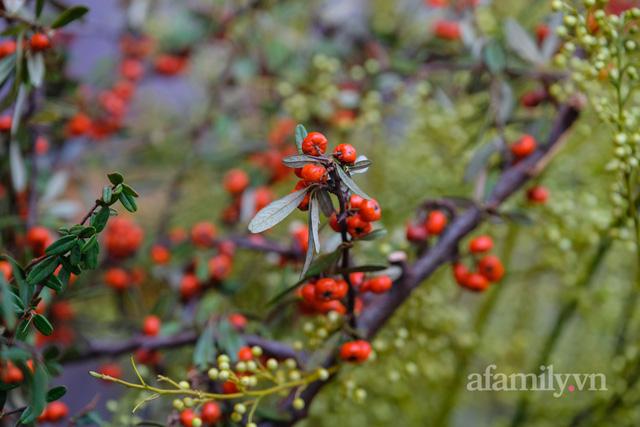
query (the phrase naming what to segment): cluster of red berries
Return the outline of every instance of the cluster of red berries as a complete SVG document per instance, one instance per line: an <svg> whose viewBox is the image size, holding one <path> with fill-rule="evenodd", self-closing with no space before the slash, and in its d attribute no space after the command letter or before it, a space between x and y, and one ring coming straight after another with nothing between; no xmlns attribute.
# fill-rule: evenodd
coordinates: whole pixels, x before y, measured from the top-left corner
<svg viewBox="0 0 640 427"><path fill-rule="evenodd" d="M496 256L486 254L493 249L493 241L490 236L482 235L472 239L469 244L469 253L474 259L476 266L476 271L470 271L462 262L457 262L453 264L453 271L454 277L457 283L464 288L474 291L483 291L487 289L491 283L499 282L504 275L505 270L500 259Z"/></svg>
<svg viewBox="0 0 640 427"><path fill-rule="evenodd" d="M342 301L347 295L349 287L348 283L344 280L340 278L332 278L326 277L304 283L299 289L298 294L301 299L300 304L301 312L305 314L325 314L332 311L342 314L346 314L346 308ZM389 276L385 275L374 276L367 279L364 273L360 272L349 273L349 280L356 291L360 294L368 292L376 294L380 294L388 292L393 287L393 281ZM359 313L362 307L362 300L357 296L355 303L354 312Z"/></svg>
<svg viewBox="0 0 640 427"><path fill-rule="evenodd" d="M109 222L105 230L105 244L109 256L113 258L120 259L127 258L135 254L142 242L144 234L142 228L130 219L122 217L116 217Z"/></svg>
<svg viewBox="0 0 640 427"><path fill-rule="evenodd" d="M352 237L357 238L367 235L372 231L373 227L372 223L381 219L381 207L375 199L365 199L355 194L350 196L347 213L346 222L347 231ZM329 219L329 225L334 231L339 232L343 229L335 212Z"/></svg>
<svg viewBox="0 0 640 427"><path fill-rule="evenodd" d="M24 379L24 374L20 368L10 361L0 363L0 382L7 384L15 384L22 383ZM33 371L33 361L28 359L27 363L27 367Z"/></svg>
<svg viewBox="0 0 640 427"><path fill-rule="evenodd" d="M407 240L413 243L422 243L432 236L439 236L445 229L449 221L447 214L443 210L430 210L421 221L409 223L406 228L406 236Z"/></svg>

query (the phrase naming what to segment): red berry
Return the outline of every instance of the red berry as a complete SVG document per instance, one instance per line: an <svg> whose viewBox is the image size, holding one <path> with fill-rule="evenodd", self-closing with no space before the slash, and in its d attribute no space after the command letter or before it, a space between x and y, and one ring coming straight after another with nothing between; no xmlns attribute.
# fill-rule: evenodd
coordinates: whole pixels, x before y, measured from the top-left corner
<svg viewBox="0 0 640 427"><path fill-rule="evenodd" d="M471 240L469 244L469 248L470 252L475 253L482 253L490 251L493 247L493 242L492 238L486 235L482 235L475 238Z"/></svg>
<svg viewBox="0 0 640 427"><path fill-rule="evenodd" d="M357 340L342 344L340 351L340 358L348 362L362 363L367 360L370 355L371 351L371 346L367 341L361 340Z"/></svg>
<svg viewBox="0 0 640 427"><path fill-rule="evenodd" d="M315 164L306 164L302 169L301 173L302 179L308 182L322 182L326 181L326 170L324 166Z"/></svg>
<svg viewBox="0 0 640 427"><path fill-rule="evenodd" d="M358 195L354 194L351 194L349 202L351 210L352 209L359 209L364 201L365 199Z"/></svg>
<svg viewBox="0 0 640 427"><path fill-rule="evenodd" d="M325 153L327 148L328 142L327 138L321 133L317 132L311 132L303 139L302 147L303 153L314 156L318 156Z"/></svg>
<svg viewBox="0 0 640 427"><path fill-rule="evenodd" d="M127 289L131 283L131 279L129 273L125 270L121 268L111 268L107 270L104 276L105 283L110 287L115 290L120 291Z"/></svg>
<svg viewBox="0 0 640 427"><path fill-rule="evenodd" d="M118 364L116 363L107 363L103 365L98 369L99 374L100 373L114 378L121 378L122 376L122 370Z"/></svg>
<svg viewBox="0 0 640 427"><path fill-rule="evenodd" d="M347 283L343 280L337 280L330 278L322 278L317 281L315 285L315 298L322 301L337 300L341 299L346 295L348 291L348 287Z"/></svg>
<svg viewBox="0 0 640 427"><path fill-rule="evenodd" d="M189 299L195 296L199 291L200 287L199 282L196 276L192 274L187 274L182 277L180 284L180 294L183 299Z"/></svg>
<svg viewBox="0 0 640 427"><path fill-rule="evenodd" d="M239 391L237 385L233 382L229 380L226 380L222 385L222 390L224 394L231 394L236 393Z"/></svg>
<svg viewBox="0 0 640 427"><path fill-rule="evenodd" d="M193 423L193 420L197 417L192 409L184 409L180 414L180 423L181 423L183 427L192 427Z"/></svg>
<svg viewBox="0 0 640 427"><path fill-rule="evenodd" d="M546 187L540 186L534 186L527 191L527 198L529 202L539 204L545 204L549 196L549 191Z"/></svg>
<svg viewBox="0 0 640 427"><path fill-rule="evenodd" d="M151 258L155 264L162 265L166 264L170 261L171 257L170 251L166 247L162 245L156 244L151 249Z"/></svg>
<svg viewBox="0 0 640 427"><path fill-rule="evenodd" d="M365 290L378 294L385 293L391 289L393 282L389 276L383 275L384 276L379 276L369 279L363 286Z"/></svg>
<svg viewBox="0 0 640 427"><path fill-rule="evenodd" d="M300 287L299 294L302 299L307 302L312 304L316 302L316 294L315 285L311 283L306 283Z"/></svg>
<svg viewBox="0 0 640 427"><path fill-rule="evenodd" d="M212 245L217 234L217 230L214 224L207 222L201 222L194 225L191 231L191 239L194 245L201 247L208 247Z"/></svg>
<svg viewBox="0 0 640 427"><path fill-rule="evenodd" d="M67 123L66 128L66 132L68 136L74 137L81 136L86 134L90 131L92 124L90 117L83 113L79 112L74 115Z"/></svg>
<svg viewBox="0 0 640 427"><path fill-rule="evenodd" d="M418 243L426 241L428 236L426 228L412 223L409 223L406 228L406 236L407 240L411 242Z"/></svg>
<svg viewBox="0 0 640 427"><path fill-rule="evenodd" d="M548 25L544 24L538 24L535 30L538 43L541 43L547 38L551 31Z"/></svg>
<svg viewBox="0 0 640 427"><path fill-rule="evenodd" d="M359 214L361 218L365 221L371 222L378 221L381 217L382 212L380 207L378 203L374 198L370 200L365 200L361 205L359 210Z"/></svg>
<svg viewBox="0 0 640 427"><path fill-rule="evenodd" d="M534 137L530 135L526 134L521 137L518 141L511 145L510 149L512 153L516 159L521 159L526 157L530 155L535 151L537 147L537 143Z"/></svg>
<svg viewBox="0 0 640 427"><path fill-rule="evenodd" d="M208 266L210 277L215 280L220 281L226 279L230 275L232 267L232 258L227 255L221 254L211 258L208 262Z"/></svg>
<svg viewBox="0 0 640 427"><path fill-rule="evenodd" d="M0 43L0 59L4 58L15 53L17 46L16 42L12 40L7 40Z"/></svg>
<svg viewBox="0 0 640 427"><path fill-rule="evenodd" d="M357 238L368 234L372 231L372 226L370 222L363 220L359 214L351 216L347 218L347 230L350 235Z"/></svg>
<svg viewBox="0 0 640 427"><path fill-rule="evenodd" d="M334 156L341 162L345 164L354 164L357 158L357 153L355 148L350 144L340 144L335 147L334 152Z"/></svg>
<svg viewBox="0 0 640 427"><path fill-rule="evenodd" d="M470 274L467 268L467 267L462 264L458 263L454 263L456 264L453 264L453 274L456 281L459 285L463 285L466 282L469 275Z"/></svg>
<svg viewBox="0 0 640 427"><path fill-rule="evenodd" d="M59 421L63 419L68 416L69 411L68 406L64 403L60 401L55 401L50 403L49 403L45 409L47 416L47 420L54 423Z"/></svg>
<svg viewBox="0 0 640 427"><path fill-rule="evenodd" d="M46 34L40 33L36 33L31 36L30 41L30 46L33 51L42 51L47 49L51 46L51 42L49 38Z"/></svg>
<svg viewBox="0 0 640 427"><path fill-rule="evenodd" d="M460 27L458 22L454 21L440 20L435 23L434 34L439 38L447 40L456 40L460 39L461 33Z"/></svg>
<svg viewBox="0 0 640 427"><path fill-rule="evenodd" d="M265 207L273 201L274 197L272 192L269 188L265 187L257 187L254 192L254 200L255 210L258 211Z"/></svg>
<svg viewBox="0 0 640 427"><path fill-rule="evenodd" d="M465 281L462 286L468 289L475 291L483 291L487 289L489 285L489 281L482 275L478 273L470 273L467 277Z"/></svg>
<svg viewBox="0 0 640 427"><path fill-rule="evenodd" d="M150 315L144 319L143 326L142 330L145 335L150 336L157 336L160 331L161 325L161 321L159 317L154 315Z"/></svg>
<svg viewBox="0 0 640 427"><path fill-rule="evenodd" d="M207 424L214 424L218 422L222 417L222 411L219 405L215 402L207 402L202 406L201 410L200 417L203 422Z"/></svg>
<svg viewBox="0 0 640 427"><path fill-rule="evenodd" d="M538 90L534 90L524 93L520 99L521 105L527 108L532 108L537 106L541 104L547 97L547 92L543 89Z"/></svg>
<svg viewBox="0 0 640 427"><path fill-rule="evenodd" d="M342 228L339 222L338 221L336 213L333 213L329 218L329 224L333 231L334 230L336 232L341 232Z"/></svg>
<svg viewBox="0 0 640 427"><path fill-rule="evenodd" d="M481 259L478 263L478 272L491 282L497 282L501 280L504 274L504 267L500 260L497 256L487 255Z"/></svg>
<svg viewBox="0 0 640 427"><path fill-rule="evenodd" d="M253 354L251 348L247 346L243 346L245 347L242 347L238 350L237 357L239 361L249 361L253 359Z"/></svg>
<svg viewBox="0 0 640 427"><path fill-rule="evenodd" d="M0 116L0 132L8 132L11 130L12 124L12 116L8 115L2 115L4 116Z"/></svg>
<svg viewBox="0 0 640 427"><path fill-rule="evenodd" d="M187 58L175 55L165 54L161 54L154 60L154 67L157 73L168 76L172 76L178 74L183 71L186 66L188 62Z"/></svg>
<svg viewBox="0 0 640 427"><path fill-rule="evenodd" d="M243 170L239 169L232 169L226 173L223 183L226 191L233 195L241 194L249 185L249 178L247 174Z"/></svg>
<svg viewBox="0 0 640 427"><path fill-rule="evenodd" d="M231 325L237 330L242 330L246 327L247 323L247 319L244 315L237 313L233 313L228 316L228 320Z"/></svg>
<svg viewBox="0 0 640 427"><path fill-rule="evenodd" d="M425 228L428 233L432 235L440 235L445 228L448 222L448 218L443 212L438 210L430 211L425 224Z"/></svg>

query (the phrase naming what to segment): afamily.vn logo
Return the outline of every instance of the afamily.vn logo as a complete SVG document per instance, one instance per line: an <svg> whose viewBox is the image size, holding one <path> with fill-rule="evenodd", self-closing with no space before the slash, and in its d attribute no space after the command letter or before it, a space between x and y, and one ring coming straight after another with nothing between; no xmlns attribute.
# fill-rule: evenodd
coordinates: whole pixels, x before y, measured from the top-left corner
<svg viewBox="0 0 640 427"><path fill-rule="evenodd" d="M561 397L566 391L571 392L584 390L589 391L607 391L606 375L602 373L554 373L553 365L540 366L540 374L528 373L513 373L508 375L504 373L496 372L497 365L493 364L487 366L483 373L472 373L468 375L467 390L472 391L553 391L553 397Z"/></svg>

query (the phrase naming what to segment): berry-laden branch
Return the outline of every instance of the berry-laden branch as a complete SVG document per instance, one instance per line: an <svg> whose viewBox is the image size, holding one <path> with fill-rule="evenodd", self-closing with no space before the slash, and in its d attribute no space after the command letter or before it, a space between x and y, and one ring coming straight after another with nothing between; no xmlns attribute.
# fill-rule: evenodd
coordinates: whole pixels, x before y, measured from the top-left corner
<svg viewBox="0 0 640 427"><path fill-rule="evenodd" d="M73 275L79 275L82 271L97 268L100 248L97 237L105 228L109 219L115 212L112 208L118 201L129 212L137 211L136 199L138 195L134 189L124 182L124 177L117 172L107 175L111 184L104 187L101 196L79 223L69 228L59 228L61 238L38 249L40 255L23 268L15 259L8 255L0 256L9 269L0 276L0 298L4 323L0 342L3 352L6 348L14 350L7 359L2 361L2 382L14 387L23 386L28 397L27 404L21 411L19 422L23 424L33 423L37 418L47 419L45 403L57 401L67 390L63 387L47 390L50 374L50 363L57 363L58 352L44 352L40 354L28 343L35 329L44 336L51 336L55 330L48 318L36 311L41 300L43 291L47 288L56 293L62 293ZM0 417L6 416L17 411L9 411Z"/></svg>
<svg viewBox="0 0 640 427"><path fill-rule="evenodd" d="M383 295L379 295L364 308L358 322L360 330L365 338L370 339L374 337L417 287L441 266L451 262L456 253L459 243L480 224L489 212L495 212L503 202L520 189L529 180L539 173L541 167L546 164L562 142L566 131L572 126L579 116L579 105L562 105L559 111L546 143L530 156L506 169L483 205L474 205L455 217L436 244L413 264L405 269L402 276L395 281L390 291ZM296 409L289 397L286 409L293 417L290 421L284 422L266 421L260 424L263 427L270 427L291 425L307 416L309 404L323 387L325 383L318 382L310 385L300 396L307 404L304 409ZM324 366L333 365L333 356L325 360Z"/></svg>

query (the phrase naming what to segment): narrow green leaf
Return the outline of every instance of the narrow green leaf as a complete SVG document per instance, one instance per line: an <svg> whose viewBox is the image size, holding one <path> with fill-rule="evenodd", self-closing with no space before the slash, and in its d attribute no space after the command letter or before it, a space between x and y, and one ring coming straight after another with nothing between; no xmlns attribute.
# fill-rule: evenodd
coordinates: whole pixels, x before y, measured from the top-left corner
<svg viewBox="0 0 640 427"><path fill-rule="evenodd" d="M46 397L46 401L50 403L51 402L58 400L63 397L66 393L68 389L64 386L58 386L53 388L48 391Z"/></svg>
<svg viewBox="0 0 640 427"><path fill-rule="evenodd" d="M306 129L302 124L298 124L296 127L295 132L295 141L297 149L299 154L303 154L302 147L302 143L304 139L307 135L308 134Z"/></svg>
<svg viewBox="0 0 640 427"><path fill-rule="evenodd" d="M102 231L106 225L108 221L110 214L110 208L103 206L96 214L92 216L91 220L91 224L95 229L98 233Z"/></svg>
<svg viewBox="0 0 640 427"><path fill-rule="evenodd" d="M133 196L130 195L123 191L123 192L118 195L119 199L124 208L130 212L136 212L137 210L137 205L133 197Z"/></svg>
<svg viewBox="0 0 640 427"><path fill-rule="evenodd" d="M68 235L62 237L56 241L46 248L45 253L48 255L59 255L64 254L70 250L75 244L78 236L72 235Z"/></svg>
<svg viewBox="0 0 640 427"><path fill-rule="evenodd" d="M11 291L9 283L5 279L4 275L0 273L0 306L2 314L2 318L8 328L11 330L15 327L17 318L14 309L13 298L13 294Z"/></svg>
<svg viewBox="0 0 640 427"><path fill-rule="evenodd" d="M316 193L313 193L310 202L309 213L309 217L311 232L313 236L313 241L316 253L320 253L319 227L320 223L319 212L320 212L319 203Z"/></svg>
<svg viewBox="0 0 640 427"><path fill-rule="evenodd" d="M46 336L50 336L53 332L53 326L47 318L40 314L36 314L33 319L34 325L36 329Z"/></svg>
<svg viewBox="0 0 640 427"><path fill-rule="evenodd" d="M54 21L51 25L51 28L56 29L65 26L71 22L75 20L79 19L85 15L89 10L87 7L81 6L74 6L67 9L60 14Z"/></svg>
<svg viewBox="0 0 640 427"><path fill-rule="evenodd" d="M199 369L205 369L215 362L216 350L214 343L214 324L210 322L201 334L196 343L193 354L193 362Z"/></svg>
<svg viewBox="0 0 640 427"><path fill-rule="evenodd" d="M51 256L46 258L42 261L34 266L29 272L26 279L28 284L32 285L36 285L44 280L53 273L59 264L59 257Z"/></svg>
<svg viewBox="0 0 640 427"><path fill-rule="evenodd" d="M283 158L282 163L286 166L292 168L300 168L310 163L319 163L319 159L315 157L302 154L304 155L294 155Z"/></svg>
<svg viewBox="0 0 640 427"><path fill-rule="evenodd" d="M110 204L112 199L112 190L110 186L105 186L103 187L102 196L102 201L107 204Z"/></svg>
<svg viewBox="0 0 640 427"><path fill-rule="evenodd" d="M37 0L36 3L36 18L38 18L41 16L44 6L45 0Z"/></svg>
<svg viewBox="0 0 640 427"><path fill-rule="evenodd" d="M339 165L336 165L336 169L341 180L352 192L366 199L372 199L365 192L361 190L358 186L347 174Z"/></svg>
<svg viewBox="0 0 640 427"><path fill-rule="evenodd" d="M129 195L130 196L135 197L133 198L139 197L139 194L130 186L126 184L122 184L123 186L123 192Z"/></svg>
<svg viewBox="0 0 640 427"><path fill-rule="evenodd" d="M117 172L114 172L107 175L110 182L114 185L122 184L124 182L124 178L121 174Z"/></svg>
<svg viewBox="0 0 640 427"><path fill-rule="evenodd" d="M62 281L55 275L50 275L46 283L46 286L58 292L62 291L63 287L64 287Z"/></svg>
<svg viewBox="0 0 640 427"><path fill-rule="evenodd" d="M335 211L332 200L330 194L324 190L320 190L315 193L319 203L321 211L326 217L330 217Z"/></svg>
<svg viewBox="0 0 640 427"><path fill-rule="evenodd" d="M284 197L273 202L258 212L249 224L248 229L253 233L259 233L271 228L283 220L297 208L297 207L304 198L309 188L306 188L301 190L291 193Z"/></svg>

